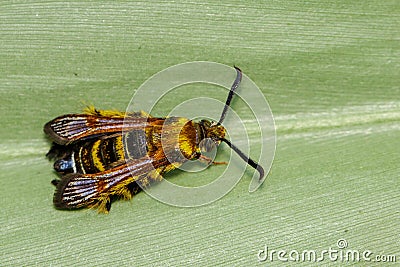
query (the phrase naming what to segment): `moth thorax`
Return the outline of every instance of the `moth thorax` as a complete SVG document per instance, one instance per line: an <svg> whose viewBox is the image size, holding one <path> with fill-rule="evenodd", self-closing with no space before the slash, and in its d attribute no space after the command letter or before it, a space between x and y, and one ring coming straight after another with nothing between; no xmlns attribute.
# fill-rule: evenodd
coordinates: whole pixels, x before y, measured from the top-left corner
<svg viewBox="0 0 400 267"><path fill-rule="evenodd" d="M182 127L180 130L178 140L178 144L181 156L182 156L186 159L193 159L195 156L197 151L196 150L197 145L196 144L196 127L195 127L193 122L191 121L187 121Z"/></svg>

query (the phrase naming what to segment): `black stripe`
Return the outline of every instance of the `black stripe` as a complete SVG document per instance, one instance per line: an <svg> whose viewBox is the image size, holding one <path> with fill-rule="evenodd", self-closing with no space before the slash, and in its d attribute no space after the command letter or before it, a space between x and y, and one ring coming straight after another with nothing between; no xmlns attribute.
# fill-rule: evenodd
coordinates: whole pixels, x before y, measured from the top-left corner
<svg viewBox="0 0 400 267"><path fill-rule="evenodd" d="M82 164L85 169L85 172L88 173L96 173L97 171L97 169L94 164L92 155L93 147L94 142L90 142L92 143L89 143L83 147L81 158L83 164Z"/></svg>
<svg viewBox="0 0 400 267"><path fill-rule="evenodd" d="M147 148L146 135L144 130L138 129L139 130L135 130L131 131L124 136L123 140L126 151L125 152L127 157L135 159L139 159L147 155Z"/></svg>
<svg viewBox="0 0 400 267"><path fill-rule="evenodd" d="M114 144L116 140L115 138L110 138L102 140L99 146L100 154L101 152L101 157L106 168L110 166L113 162L117 161L117 157L115 153L115 148Z"/></svg>

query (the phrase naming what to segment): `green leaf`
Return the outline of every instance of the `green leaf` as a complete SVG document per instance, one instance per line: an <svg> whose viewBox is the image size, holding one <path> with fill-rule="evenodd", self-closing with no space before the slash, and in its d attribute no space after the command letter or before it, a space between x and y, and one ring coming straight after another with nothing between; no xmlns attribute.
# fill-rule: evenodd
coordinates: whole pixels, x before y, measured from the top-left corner
<svg viewBox="0 0 400 267"><path fill-rule="evenodd" d="M260 263L258 256L264 256L263 250L299 251L314 250L318 253L331 248L344 253L349 250L372 252L370 259L375 262L376 256L396 255L399 261L400 201L399 195L400 99L400 4L397 0L329 1L231 1L198 3L193 1L169 2L103 2L98 1L38 2L11 1L0 4L0 176L1 208L0 261L2 266L97 266L101 265L136 266L217 266L287 265L276 254ZM97 108L125 110L135 89L155 73L176 64L196 60L210 61L239 66L261 89L273 112L277 130L277 150L272 169L262 187L254 193L247 192L254 171L249 168L235 188L223 198L211 204L196 208L179 208L162 204L142 192L130 201L115 201L109 215L103 215L92 210L62 211L54 209L52 202L54 188L49 182L57 176L45 157L50 145L42 130L44 124L58 115L80 112L86 104L94 104ZM224 166L213 166L195 175L177 171L167 175L171 181L185 186L204 184L223 171ZM225 160L231 151L226 147L221 147L219 158ZM331 260L326 254L322 265L337 265L340 260ZM339 250L337 242L343 238L348 246ZM249 137L257 135L256 127L249 127ZM372 264L362 257L358 263L362 266ZM241 102L237 101L233 108L242 110ZM217 96L222 102L226 96L223 92ZM240 116L250 117L249 110ZM311 265L305 259L303 265Z"/></svg>

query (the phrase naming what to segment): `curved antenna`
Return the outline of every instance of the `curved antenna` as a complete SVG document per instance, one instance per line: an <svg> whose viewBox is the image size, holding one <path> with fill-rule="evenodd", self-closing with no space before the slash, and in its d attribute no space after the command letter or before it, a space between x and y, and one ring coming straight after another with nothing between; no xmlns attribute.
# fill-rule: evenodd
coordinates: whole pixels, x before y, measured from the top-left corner
<svg viewBox="0 0 400 267"><path fill-rule="evenodd" d="M224 138L220 138L218 139L224 142L231 148L245 161L252 167L258 171L260 176L259 179L260 182L264 176L264 170L262 166L257 163L249 157L244 154L241 150L234 145L228 140Z"/></svg>
<svg viewBox="0 0 400 267"><path fill-rule="evenodd" d="M224 120L229 106L234 94L234 91L238 88L242 78L242 73L241 69L235 66L233 67L236 69L237 73L236 79L234 81L232 85L228 96L223 110L220 118L217 124L215 125L220 125L223 121Z"/></svg>

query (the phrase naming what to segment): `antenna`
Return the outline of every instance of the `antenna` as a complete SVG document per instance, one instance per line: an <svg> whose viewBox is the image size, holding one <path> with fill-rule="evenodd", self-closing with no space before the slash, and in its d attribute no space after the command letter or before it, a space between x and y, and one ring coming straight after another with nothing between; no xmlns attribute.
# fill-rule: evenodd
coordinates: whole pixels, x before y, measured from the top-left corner
<svg viewBox="0 0 400 267"><path fill-rule="evenodd" d="M241 150L234 145L228 140L224 138L220 138L218 139L224 142L231 148L245 161L252 167L258 171L260 176L259 179L260 182L264 176L264 170L262 166L257 163L249 157L244 154Z"/></svg>
<svg viewBox="0 0 400 267"><path fill-rule="evenodd" d="M224 142L231 148L246 162L252 167L258 171L260 176L258 181L261 181L264 176L264 170L262 166L257 163L249 157L244 154L239 148L234 145L228 140L224 138L220 138L218 139ZM220 125L223 121L225 118L228 108L229 107L234 94L235 94L235 90L238 88L240 83L242 79L242 73L241 69L235 66L233 67L237 70L237 75L232 85L228 96L223 110L220 119L216 125Z"/></svg>
<svg viewBox="0 0 400 267"><path fill-rule="evenodd" d="M234 81L232 85L228 96L223 110L220 118L217 124L215 125L220 125L223 121L224 120L229 106L234 94L234 91L238 88L242 78L242 73L241 69L235 66L233 67L236 69L237 73L236 79Z"/></svg>

